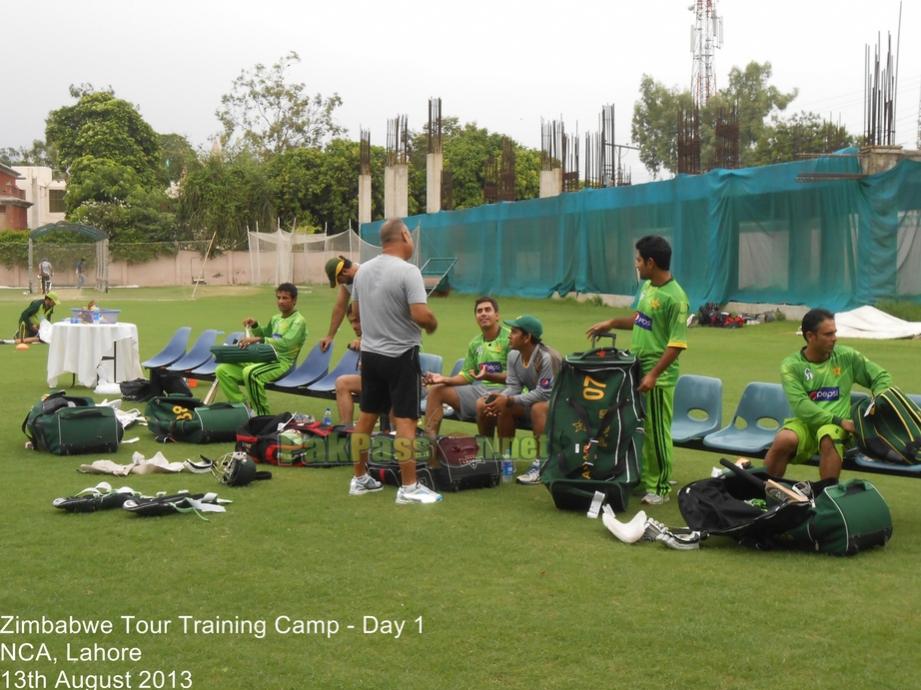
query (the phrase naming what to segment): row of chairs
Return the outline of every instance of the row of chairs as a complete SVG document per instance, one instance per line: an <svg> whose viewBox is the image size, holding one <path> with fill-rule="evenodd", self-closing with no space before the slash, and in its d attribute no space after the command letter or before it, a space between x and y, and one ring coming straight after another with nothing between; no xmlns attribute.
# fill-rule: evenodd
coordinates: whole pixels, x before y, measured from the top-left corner
<svg viewBox="0 0 921 690"><path fill-rule="evenodd" d="M718 378L693 375L684 375L679 378L675 393L672 432L674 445L699 448L748 456L764 456L784 420L793 415L781 384L758 382L749 383L744 390L730 423L722 426L722 382ZM851 469L921 477L921 465L901 465L879 461L866 455L855 447L845 453L844 465ZM851 397L852 404L868 395L862 392L853 392ZM921 395L909 395L913 401L921 406ZM819 464L816 456L810 464Z"/></svg>

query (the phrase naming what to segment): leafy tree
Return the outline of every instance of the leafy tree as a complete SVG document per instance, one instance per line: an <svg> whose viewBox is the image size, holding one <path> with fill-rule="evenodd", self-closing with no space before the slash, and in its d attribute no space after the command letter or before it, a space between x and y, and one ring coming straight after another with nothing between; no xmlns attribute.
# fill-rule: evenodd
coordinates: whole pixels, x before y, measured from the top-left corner
<svg viewBox="0 0 921 690"><path fill-rule="evenodd" d="M327 99L318 93L312 96L306 92L306 85L302 83L289 83L286 79L286 72L291 65L299 63L301 58L292 50L268 68L262 64L256 64L251 71L243 70L233 83L231 92L221 97L221 107L215 112L224 129L221 142L226 148L232 145L233 136L239 135L243 147L261 156L280 153L287 149L297 147L319 147L329 138L345 132L334 120L334 112L343 102L336 92Z"/></svg>
<svg viewBox="0 0 921 690"><path fill-rule="evenodd" d="M200 165L197 153L186 137L178 134L158 134L160 153L159 172L161 185L166 186L173 182L178 182L184 173L196 169Z"/></svg>
<svg viewBox="0 0 921 690"><path fill-rule="evenodd" d="M752 154L753 164L760 165L795 160L798 154L819 153L828 153L854 144L858 140L844 128L823 120L820 115L810 112L799 112L786 119L772 118L772 124L762 130Z"/></svg>
<svg viewBox="0 0 921 690"><path fill-rule="evenodd" d="M33 140L32 147L10 147L0 148L0 162L7 165L36 166L41 166L54 167L50 153L44 141L40 140Z"/></svg>
<svg viewBox="0 0 921 690"><path fill-rule="evenodd" d="M730 71L727 86L716 93L700 113L701 163L705 169L714 163L714 126L719 110L728 112L733 109L737 112L740 135L740 157L742 166L755 164L755 147L766 126L765 118L785 109L797 94L796 90L786 93L769 84L772 72L770 63L751 62L743 70L735 67ZM632 124L632 138L640 146L639 158L655 177L662 170L675 171L677 167L677 127L679 110L691 110L693 99L689 89L667 88L648 75L643 75L640 86L640 99L635 103Z"/></svg>
<svg viewBox="0 0 921 690"><path fill-rule="evenodd" d="M272 191L263 165L245 152L225 162L220 156L210 156L196 169L188 173L182 182L179 200L178 217L184 236L207 241L216 233L216 245L223 249L247 247L247 230L272 231L275 227L275 213L272 203Z"/></svg>
<svg viewBox="0 0 921 690"><path fill-rule="evenodd" d="M49 113L46 126L46 141L63 169L68 170L76 160L86 156L111 160L133 169L144 184L152 184L156 179L160 153L158 136L133 105L107 92L92 92L83 94L75 105L62 107Z"/></svg>

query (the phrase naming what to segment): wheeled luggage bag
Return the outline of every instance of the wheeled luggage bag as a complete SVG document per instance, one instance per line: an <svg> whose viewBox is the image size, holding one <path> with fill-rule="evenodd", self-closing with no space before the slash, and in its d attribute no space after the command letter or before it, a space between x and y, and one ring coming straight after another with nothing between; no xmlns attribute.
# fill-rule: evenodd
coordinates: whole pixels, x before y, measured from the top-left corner
<svg viewBox="0 0 921 690"><path fill-rule="evenodd" d="M436 442L435 453L431 465L431 470L437 490L456 491L473 488L494 487L500 482L501 465L489 448L484 447L485 439L482 444L475 436L439 436Z"/></svg>
<svg viewBox="0 0 921 690"><path fill-rule="evenodd" d="M111 407L99 406L89 397L66 396L65 391L58 391L47 396L33 406L21 425L22 430L29 439L33 449L47 451L57 455L69 455L93 453L107 453L117 451L124 432Z"/></svg>

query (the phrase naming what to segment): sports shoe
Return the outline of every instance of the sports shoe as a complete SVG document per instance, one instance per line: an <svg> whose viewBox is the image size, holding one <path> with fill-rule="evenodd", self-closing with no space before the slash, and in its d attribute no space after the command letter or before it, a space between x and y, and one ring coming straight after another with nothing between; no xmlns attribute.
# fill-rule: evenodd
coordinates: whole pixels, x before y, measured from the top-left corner
<svg viewBox="0 0 921 690"><path fill-rule="evenodd" d="M366 473L363 477L359 478L353 476L350 482L349 495L362 495L374 492L381 491L383 487L382 483L376 480Z"/></svg>
<svg viewBox="0 0 921 690"><path fill-rule="evenodd" d="M401 486L398 490L396 496L395 503L403 505L408 504L430 504L442 501L442 495L417 482L415 486L411 488Z"/></svg>
<svg viewBox="0 0 921 690"><path fill-rule="evenodd" d="M651 505L661 505L669 500L669 496L665 495L664 496L649 492L642 497L641 502L642 504Z"/></svg>
<svg viewBox="0 0 921 690"><path fill-rule="evenodd" d="M517 476L517 482L524 485L537 485L541 483L540 476L540 472L541 460L534 460L525 473Z"/></svg>

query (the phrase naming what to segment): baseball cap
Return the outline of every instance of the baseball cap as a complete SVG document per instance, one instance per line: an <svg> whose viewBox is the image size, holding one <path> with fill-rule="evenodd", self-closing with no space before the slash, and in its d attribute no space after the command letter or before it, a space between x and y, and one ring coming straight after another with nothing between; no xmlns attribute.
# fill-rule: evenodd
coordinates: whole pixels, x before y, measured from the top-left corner
<svg viewBox="0 0 921 690"><path fill-rule="evenodd" d="M45 298L49 299L56 305L60 304L60 299L56 292L50 291L45 294Z"/></svg>
<svg viewBox="0 0 921 690"><path fill-rule="evenodd" d="M335 288L337 284L337 279L342 270L351 264L349 260L341 256L328 260L325 266L325 271L329 280L331 288Z"/></svg>
<svg viewBox="0 0 921 690"><path fill-rule="evenodd" d="M531 315L525 314L517 317L516 319L503 321L505 324L511 327L519 329L529 334L538 341L542 337L543 330L541 322L535 317Z"/></svg>

